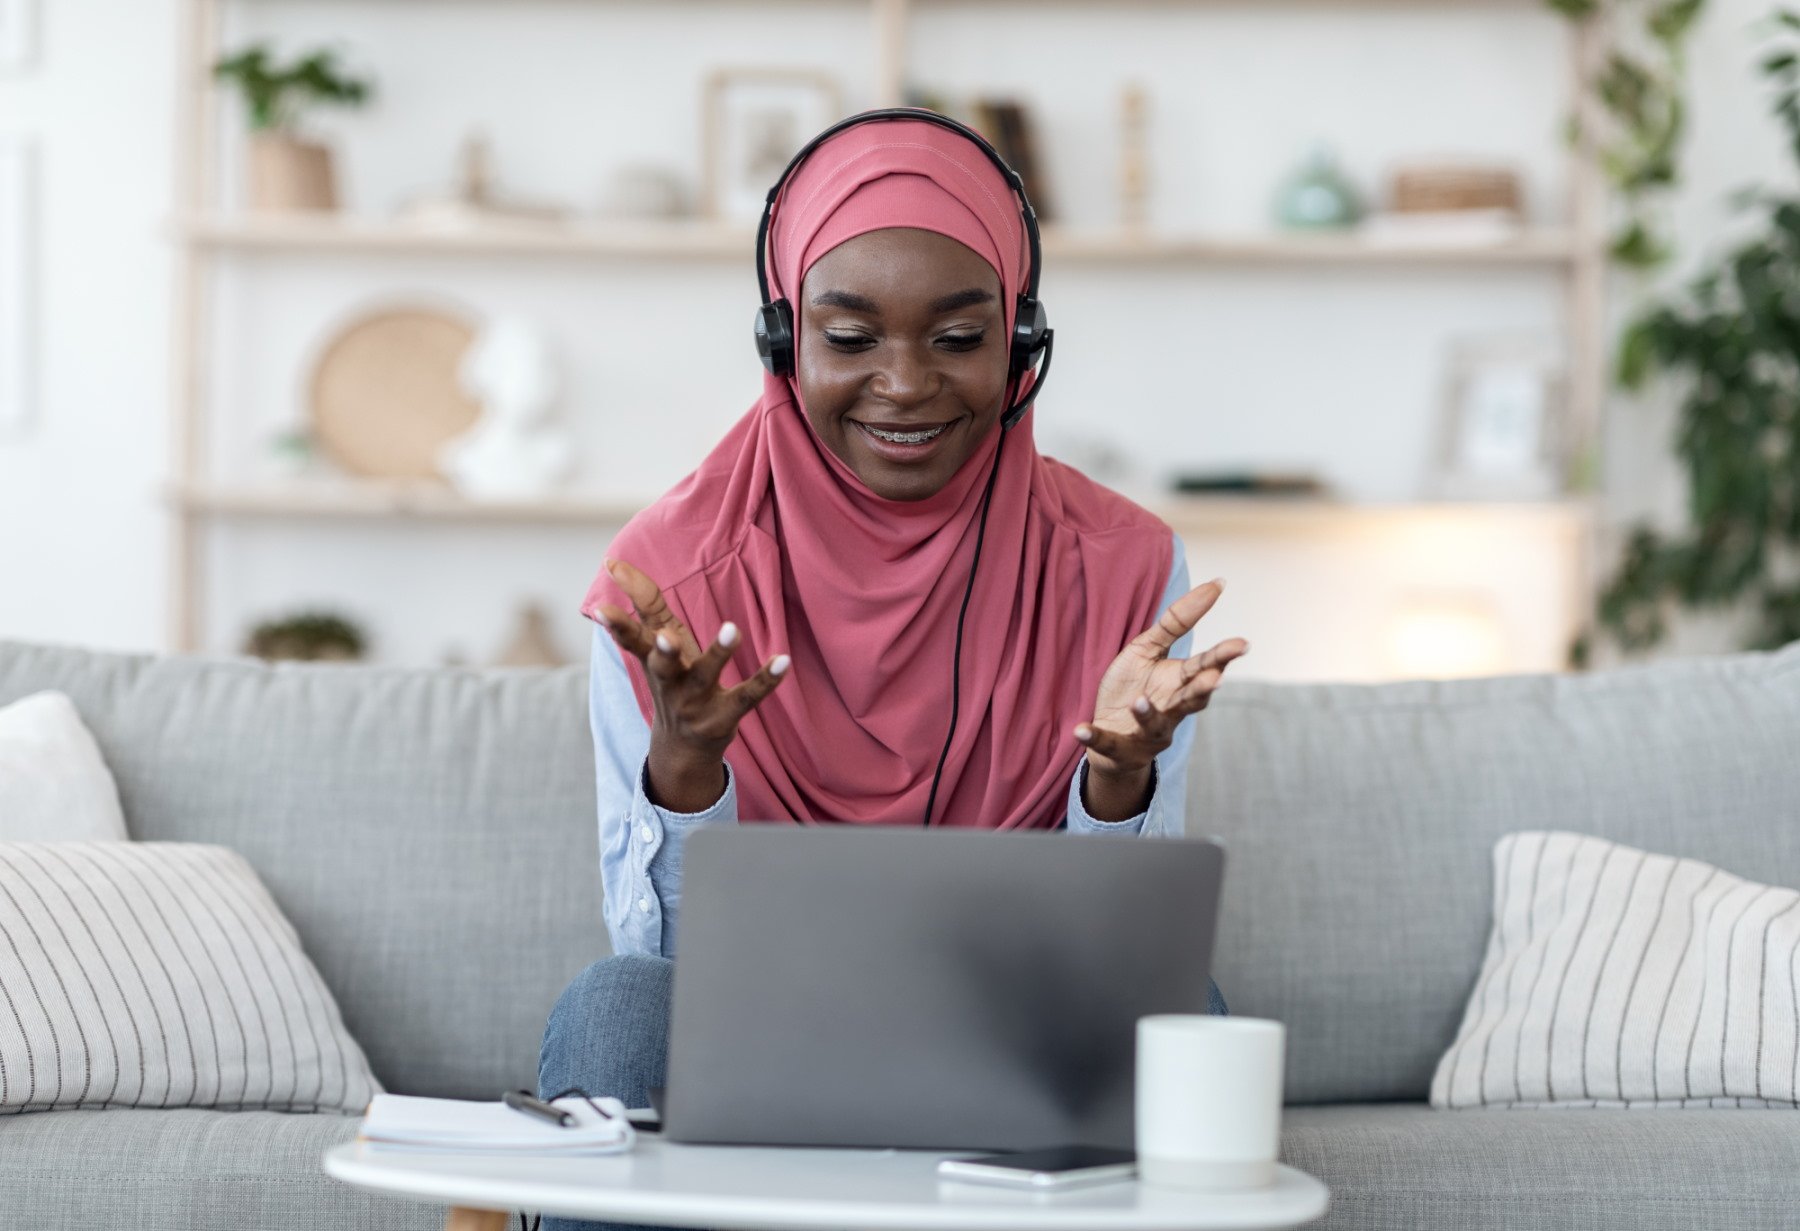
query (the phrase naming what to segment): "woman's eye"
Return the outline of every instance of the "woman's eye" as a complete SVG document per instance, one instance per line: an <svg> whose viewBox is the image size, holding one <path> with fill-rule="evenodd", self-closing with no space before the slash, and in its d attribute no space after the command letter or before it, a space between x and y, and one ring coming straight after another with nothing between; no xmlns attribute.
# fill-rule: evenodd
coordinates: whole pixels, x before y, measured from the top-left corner
<svg viewBox="0 0 1800 1231"><path fill-rule="evenodd" d="M944 345L953 350L963 351L972 350L979 347L985 338L985 333L981 332L944 335L940 340Z"/></svg>
<svg viewBox="0 0 1800 1231"><path fill-rule="evenodd" d="M855 334L836 334L829 332L824 332L825 341L835 348L848 351L855 351L864 349L873 344L873 340L865 335Z"/></svg>

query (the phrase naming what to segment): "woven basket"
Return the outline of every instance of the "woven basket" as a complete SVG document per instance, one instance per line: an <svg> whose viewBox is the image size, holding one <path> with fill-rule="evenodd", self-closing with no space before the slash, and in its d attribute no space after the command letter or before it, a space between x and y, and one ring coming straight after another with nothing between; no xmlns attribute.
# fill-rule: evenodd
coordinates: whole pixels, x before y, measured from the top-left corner
<svg viewBox="0 0 1800 1231"><path fill-rule="evenodd" d="M1508 168L1445 165L1441 166L1404 168L1393 173L1391 186L1392 208L1397 212L1430 212L1504 208L1517 212L1522 204L1519 176Z"/></svg>

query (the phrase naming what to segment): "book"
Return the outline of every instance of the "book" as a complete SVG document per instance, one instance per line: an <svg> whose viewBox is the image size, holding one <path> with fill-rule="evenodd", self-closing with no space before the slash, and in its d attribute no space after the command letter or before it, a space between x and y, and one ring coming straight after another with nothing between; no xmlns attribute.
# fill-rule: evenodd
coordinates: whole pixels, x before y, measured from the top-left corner
<svg viewBox="0 0 1800 1231"><path fill-rule="evenodd" d="M504 1103L419 1097L382 1093L371 1100L359 1132L360 1140L435 1150L558 1154L601 1154L628 1151L637 1137L622 1103L612 1098L585 1099L575 1095L553 1101L555 1107L576 1117L576 1125L565 1127L514 1109Z"/></svg>

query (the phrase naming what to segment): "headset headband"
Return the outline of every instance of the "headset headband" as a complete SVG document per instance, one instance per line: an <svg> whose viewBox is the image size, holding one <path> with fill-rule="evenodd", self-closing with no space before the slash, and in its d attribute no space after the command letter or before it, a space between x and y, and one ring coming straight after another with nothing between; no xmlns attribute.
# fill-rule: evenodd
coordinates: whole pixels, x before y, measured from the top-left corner
<svg viewBox="0 0 1800 1231"><path fill-rule="evenodd" d="M776 200L794 171L816 148L840 132L863 123L892 120L916 120L932 124L963 136L978 147L1007 181L1020 203L1028 242L1029 256L1028 280L1023 296L1037 300L1041 259L1041 242L1035 211L1027 196L1020 176L1000 156L990 143L972 128L939 113L921 108L893 107L862 112L834 123L805 144L793 157L768 192L758 228L756 246L756 271L762 302L773 303L766 271L767 239Z"/></svg>

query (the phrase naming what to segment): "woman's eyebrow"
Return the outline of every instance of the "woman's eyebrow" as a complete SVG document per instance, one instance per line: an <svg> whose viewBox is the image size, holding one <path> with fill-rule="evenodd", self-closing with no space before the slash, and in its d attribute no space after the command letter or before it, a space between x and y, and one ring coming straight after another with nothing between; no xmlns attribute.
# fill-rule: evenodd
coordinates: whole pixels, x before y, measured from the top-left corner
<svg viewBox="0 0 1800 1231"><path fill-rule="evenodd" d="M990 291L980 288L971 288L941 297L930 304L930 311L934 313L943 313L992 301L995 297Z"/></svg>
<svg viewBox="0 0 1800 1231"><path fill-rule="evenodd" d="M876 302L864 296L844 290L828 290L817 295L810 301L814 307L833 306L873 315L880 315L880 308ZM930 303L929 310L935 315L994 301L993 292L980 288L970 288L938 298Z"/></svg>
<svg viewBox="0 0 1800 1231"><path fill-rule="evenodd" d="M875 302L863 296L851 292L839 290L830 290L821 293L812 299L812 306L837 306L848 310L879 315L879 307Z"/></svg>

